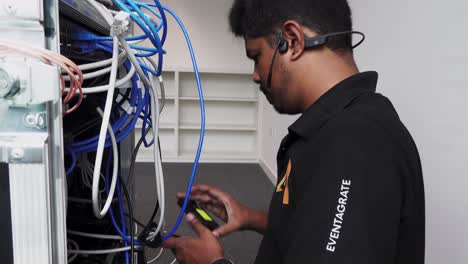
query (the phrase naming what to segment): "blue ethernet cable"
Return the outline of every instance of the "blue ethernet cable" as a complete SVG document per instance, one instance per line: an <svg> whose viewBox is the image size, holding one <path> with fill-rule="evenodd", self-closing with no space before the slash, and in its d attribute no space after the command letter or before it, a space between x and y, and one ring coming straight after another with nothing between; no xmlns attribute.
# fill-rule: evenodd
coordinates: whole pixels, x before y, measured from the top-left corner
<svg viewBox="0 0 468 264"><path fill-rule="evenodd" d="M160 14L159 16L147 3L135 2L137 5L138 6L143 7L148 10L152 13L157 17L161 19L163 24L164 24L163 33L161 40L162 45L163 47L167 36L167 19L164 11L160 2L160 1L155 0L156 7L157 7Z"/></svg>
<svg viewBox="0 0 468 264"><path fill-rule="evenodd" d="M143 140L144 145L147 149L149 146L149 145L146 139L145 132L147 128L148 122L148 116L150 115L150 111L151 107L150 106L150 102L151 98L150 97L149 90L147 89L145 89L145 94L148 95L144 98L146 102L144 111L145 117L143 120L142 128L141 133L141 137Z"/></svg>
<svg viewBox="0 0 468 264"><path fill-rule="evenodd" d="M138 114L134 114L132 119L131 121L125 128L122 132L118 133L118 136L116 136L116 141L119 142L121 141L129 135L134 128L139 117L139 115ZM94 141L93 143L86 146L80 147L76 149L73 150L76 152L91 152L96 150L98 141ZM142 105L137 106L137 113L141 112L144 104L140 104ZM107 147L111 146L111 142L107 139L106 142L105 147ZM138 92L141 93L141 91Z"/></svg>
<svg viewBox="0 0 468 264"><path fill-rule="evenodd" d="M119 0L113 0L116 5L124 11L128 13L132 18L139 26L145 33L149 38L153 44L158 50L162 50L162 45L158 35L156 31L153 31L154 34L154 35L147 29L142 21L124 4ZM156 72L158 73L158 76L162 73L163 55L161 51L159 54L158 52L158 62L159 60L158 68ZM145 20L149 21L148 27L153 30L154 28L152 24L141 11L137 8L135 11L141 16L143 16L143 20Z"/></svg>
<svg viewBox="0 0 468 264"><path fill-rule="evenodd" d="M142 110L144 106L144 101L143 103L141 91L137 88L137 95L139 103L135 114L133 114L133 117L130 123L120 132L116 133L117 134L116 138L117 142L119 142L129 135L134 128L139 117L139 114ZM95 137L81 142L75 143L69 146L76 152L90 152L97 147L98 140L99 136L95 136ZM128 121L129 115L128 113L124 113L124 117L125 119L123 123L125 123ZM109 140L108 135L106 138L106 142L105 146L109 146L112 144ZM119 126L116 130L117 131L121 130Z"/></svg>
<svg viewBox="0 0 468 264"><path fill-rule="evenodd" d="M121 229L117 223L114 212L112 206L111 206L109 210L111 221L116 231L126 242L130 242L130 239L126 233L126 229ZM110 181L110 173L112 157L112 153L111 151L106 162L105 178L106 186L106 194L108 194L110 186L109 187ZM121 197L121 192L119 187L118 186L120 186L120 177L117 178L117 193L118 197L119 207L122 206L123 208L123 203ZM138 241L135 241L135 245L144 245Z"/></svg>
<svg viewBox="0 0 468 264"><path fill-rule="evenodd" d="M189 38L188 33L183 23L179 17L170 9L164 6L163 5L163 9L173 16L176 20L184 34L190 53L191 58L194 69L198 90L200 100L201 116L201 128L198 147L197 150L193 168L189 183L186 190L186 196L180 213L174 226L162 239L165 240L172 236L180 225L183 217L184 217L190 195L191 188L192 188L197 170L202 148L205 131L205 110L203 94L201 81L196 60L194 53L193 47ZM149 4L151 6L155 5Z"/></svg>
<svg viewBox="0 0 468 264"><path fill-rule="evenodd" d="M66 171L66 176L69 176L74 170L76 166L77 162L77 160L76 153L68 147L66 145L65 149L66 153L68 153L70 155L72 162L72 163L68 169Z"/></svg>
<svg viewBox="0 0 468 264"><path fill-rule="evenodd" d="M136 50L147 51L147 53L135 53L135 56L138 57L150 57L155 55L160 52L156 49L139 46L133 45L129 45L130 47L131 48ZM165 52L166 51L162 50L163 54L165 54Z"/></svg>
<svg viewBox="0 0 468 264"><path fill-rule="evenodd" d="M117 183L117 190L119 207L121 222L122 227L124 236L127 238L126 226L125 217L124 219L123 204L122 200L121 191L120 181L118 178ZM128 251L129 250L125 251L125 256L126 264L130 264L130 260ZM127 239L124 239L124 246L127 247L128 245ZM133 226L130 226L130 228L133 228Z"/></svg>
<svg viewBox="0 0 468 264"><path fill-rule="evenodd" d="M130 105L135 108L136 101L140 98L141 90L140 93L136 87L135 89L136 83L136 79L135 75L132 79L133 83L132 91L130 99ZM127 121L129 116L129 114L125 112L123 115L117 122L112 125L113 129L116 134L120 129ZM79 142L75 142L69 146L73 149L84 146L91 143L95 141L97 142L99 137L95 135L95 137ZM131 64L127 61L124 65L129 71L130 65Z"/></svg>
<svg viewBox="0 0 468 264"><path fill-rule="evenodd" d="M70 34L70 36L72 40L89 41L112 41L113 39L112 37L106 36L98 36L94 34L90 33L72 33L74 34ZM138 36L133 36L124 38L128 41L144 40L148 38L146 35L142 35Z"/></svg>
<svg viewBox="0 0 468 264"><path fill-rule="evenodd" d="M146 65L144 64L140 64L142 69L149 72L153 75L156 76L161 76L156 73L158 72L156 72L152 69Z"/></svg>
<svg viewBox="0 0 468 264"><path fill-rule="evenodd" d="M139 18L139 17L134 14L130 8L129 8L123 3L119 0L113 0L114 3L122 10L128 13L130 16L141 29L150 40L156 48L158 46L153 34L149 31L145 25Z"/></svg>
<svg viewBox="0 0 468 264"><path fill-rule="evenodd" d="M161 38L162 47L164 45L167 35L167 19L161 4L160 1L154 1L155 3L154 7L158 8L159 14L152 8L146 3L138 2L131 0L124 0L130 10L137 12L137 8L140 12L142 7L146 9L159 19L161 20L161 22L158 26L158 33L160 29L163 28L163 34ZM135 9L135 5L137 6ZM146 15L145 18L147 19Z"/></svg>
<svg viewBox="0 0 468 264"><path fill-rule="evenodd" d="M116 141L119 142L121 141L129 135L134 128L139 117L139 115L135 114L132 120L128 126L117 136L116 137ZM92 152L96 150L98 142L93 142L95 143L79 148L73 150L78 153L81 152ZM105 147L109 147L112 145L111 144L110 140L106 140ZM137 108L137 112L142 110L142 106Z"/></svg>
<svg viewBox="0 0 468 264"><path fill-rule="evenodd" d="M126 0L125 2L141 17L146 24L152 31L156 40L159 41L158 45L154 45L157 47L161 50L162 50L162 42L159 38L158 32L151 21L148 18L135 3L133 0ZM162 72L162 62L163 58L161 55L159 58L158 68L156 72L158 73L157 76L159 76ZM166 32L167 28L168 27L164 27L163 35L165 35L164 32ZM163 13L160 15L163 15L164 11Z"/></svg>
<svg viewBox="0 0 468 264"><path fill-rule="evenodd" d="M100 137L96 136L95 137L79 142L74 143L69 146L76 152L89 152L94 148L92 147L97 147L97 143L99 138ZM132 79L133 83L131 99L130 105L133 107L135 106L135 101L138 100L136 115L140 113L144 105L142 98L141 90L137 88L136 75ZM116 138L119 142L129 134L136 124L137 118L134 118L132 121L122 133L116 133ZM128 113L124 113L121 119L113 125L113 130L118 132L124 124L128 121L129 115ZM106 141L106 146L110 146L109 137L108 135ZM130 67L129 64L126 64L127 69ZM136 99L134 94L136 94Z"/></svg>

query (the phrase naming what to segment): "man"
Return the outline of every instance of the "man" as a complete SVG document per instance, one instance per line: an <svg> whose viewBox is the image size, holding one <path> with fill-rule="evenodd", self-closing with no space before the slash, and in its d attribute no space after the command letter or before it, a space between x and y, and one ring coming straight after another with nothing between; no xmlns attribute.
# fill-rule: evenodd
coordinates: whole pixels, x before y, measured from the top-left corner
<svg viewBox="0 0 468 264"><path fill-rule="evenodd" d="M230 15L231 28L235 35L244 37L247 56L255 62L253 78L269 101L279 113L290 114L302 113L301 117L289 127L289 134L283 139L278 154L278 178L268 214L256 211L240 204L231 196L211 186L194 186L190 197L201 202L205 208L223 219L227 223L212 233L189 214L188 220L198 234L196 238L171 238L163 245L175 249L180 263L197 264L230 263L224 259L222 248L217 238L238 230L256 230L264 235L255 263L260 264L294 264L299 263L326 264L424 264L425 231L424 190L419 155L411 136L402 123L389 100L376 92L377 72L359 73L353 57L351 33L352 27L350 9L346 0L235 0ZM319 37L333 34L328 38Z"/></svg>

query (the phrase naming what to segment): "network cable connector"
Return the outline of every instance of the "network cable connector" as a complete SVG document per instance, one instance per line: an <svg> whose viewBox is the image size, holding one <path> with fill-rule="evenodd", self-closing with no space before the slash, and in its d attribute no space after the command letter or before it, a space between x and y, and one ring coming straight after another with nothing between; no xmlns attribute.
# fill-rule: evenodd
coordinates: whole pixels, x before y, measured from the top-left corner
<svg viewBox="0 0 468 264"><path fill-rule="evenodd" d="M111 34L109 35L116 37L127 35L129 30L130 22L130 16L127 12L121 11L114 16L114 20L111 26Z"/></svg>
<svg viewBox="0 0 468 264"><path fill-rule="evenodd" d="M32 105L36 105L51 101L58 100L59 94L58 69L54 66L48 65L32 59L16 59L11 59L0 61L0 101L6 101L10 106L25 107ZM58 81L49 81L54 79ZM49 85L44 85L46 83Z"/></svg>

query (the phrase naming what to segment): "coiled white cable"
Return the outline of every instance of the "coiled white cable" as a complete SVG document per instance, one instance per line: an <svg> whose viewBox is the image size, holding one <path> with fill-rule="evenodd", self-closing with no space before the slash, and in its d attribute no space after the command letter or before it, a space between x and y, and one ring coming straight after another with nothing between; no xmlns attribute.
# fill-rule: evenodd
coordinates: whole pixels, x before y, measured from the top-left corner
<svg viewBox="0 0 468 264"><path fill-rule="evenodd" d="M162 165L161 155L159 145L159 140L160 112L158 94L155 86L154 85L153 79L151 79L151 86L150 93L152 98L151 103L152 109L151 113L153 122L153 130L154 142L153 146L154 156L154 163L156 176L156 180L158 193L158 199L160 206L160 217L157 228L154 232L150 237L152 239L159 233L162 228L165 214L165 194L164 179Z"/></svg>
<svg viewBox="0 0 468 264"><path fill-rule="evenodd" d="M117 74L118 58L118 50L119 46L117 37L113 37L113 55L114 61L112 64L112 70L110 76L110 80L109 85L110 89L108 89L107 94L103 116L103 119L100 131L97 150L93 176L92 192L93 208L94 215L99 219L101 219L107 214L110 204L112 200L112 196L110 192L103 210L100 210L98 195L99 193L99 179L101 168L106 137L106 132L109 126L109 133L111 136L111 141L113 134L112 129L109 123L112 106L113 97L115 89L116 78ZM114 169L116 166L116 160L118 160L118 152L116 157L114 157ZM111 184L111 191L113 191L112 186Z"/></svg>
<svg viewBox="0 0 468 264"><path fill-rule="evenodd" d="M95 250L68 250L68 253L72 254L91 255L99 255L116 253L128 251L132 248L128 246L129 247L117 248L113 249Z"/></svg>
<svg viewBox="0 0 468 264"><path fill-rule="evenodd" d="M123 85L129 82L136 72L136 70L132 63L132 66L130 70L125 77L117 81L116 80L115 88L121 87ZM110 86L108 85L101 85L103 86L87 87L83 87L83 93L86 94L97 93L104 92L108 90Z"/></svg>

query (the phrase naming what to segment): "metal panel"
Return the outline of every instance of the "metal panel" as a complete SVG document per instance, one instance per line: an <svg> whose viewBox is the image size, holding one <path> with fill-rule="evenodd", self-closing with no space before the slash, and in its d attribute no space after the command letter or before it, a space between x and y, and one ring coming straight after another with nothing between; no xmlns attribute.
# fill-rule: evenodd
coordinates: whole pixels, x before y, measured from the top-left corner
<svg viewBox="0 0 468 264"><path fill-rule="evenodd" d="M48 175L50 175L51 220L52 252L52 263L57 264L64 264L68 263L67 258L66 212L66 190L67 186L64 165L63 137L62 104L61 98L47 104L48 122L48 146L49 168ZM59 37L59 0L44 0L44 7L45 13L44 24L46 35L46 48L56 52L60 52Z"/></svg>
<svg viewBox="0 0 468 264"><path fill-rule="evenodd" d="M52 263L52 255L50 229L49 204L50 200L49 193L49 185L46 167L44 164L10 164L9 170L11 211L14 260L14 264L27 264L31 263L44 264Z"/></svg>
<svg viewBox="0 0 468 264"><path fill-rule="evenodd" d="M3 17L5 19L9 18L14 19L19 19L32 20L43 21L43 11L42 0L2 0L0 4L0 17Z"/></svg>
<svg viewBox="0 0 468 264"><path fill-rule="evenodd" d="M58 95L53 101L40 105L22 108L9 107L5 102L0 102L0 160L9 163L9 169L7 177L10 182L11 227L14 262L2 257L0 262L19 264L27 263L48 264L67 264L66 217L66 180L64 170L62 119L62 104L61 99ZM29 7L40 13L44 20L41 24L24 16L16 15L26 20L17 19L13 23L9 16L3 16L0 10L0 29L6 29L11 41L17 41L59 52L58 0L15 0L13 5L18 6L28 4L28 8L22 11L26 12ZM30 113L45 114L48 122L45 127L29 127L25 124L24 119ZM51 83L48 87L59 87L59 71L56 78L48 78ZM0 2L0 9L12 0ZM1 32L0 36L6 36Z"/></svg>

